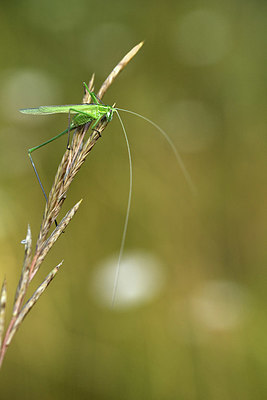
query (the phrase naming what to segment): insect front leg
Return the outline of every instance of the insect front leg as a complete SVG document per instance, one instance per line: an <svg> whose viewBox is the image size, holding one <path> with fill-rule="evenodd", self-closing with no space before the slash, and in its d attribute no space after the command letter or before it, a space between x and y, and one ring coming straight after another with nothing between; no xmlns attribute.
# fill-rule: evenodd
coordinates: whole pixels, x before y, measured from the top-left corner
<svg viewBox="0 0 267 400"><path fill-rule="evenodd" d="M96 129L95 128L98 124L102 118L102 116L98 118L92 126L92 130L98 133L99 137L101 137L101 133Z"/></svg>

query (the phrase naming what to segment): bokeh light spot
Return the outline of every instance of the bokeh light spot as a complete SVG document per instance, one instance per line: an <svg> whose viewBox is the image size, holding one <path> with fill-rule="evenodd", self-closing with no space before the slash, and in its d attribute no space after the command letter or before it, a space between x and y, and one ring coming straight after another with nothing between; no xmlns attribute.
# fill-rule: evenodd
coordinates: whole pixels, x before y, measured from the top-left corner
<svg viewBox="0 0 267 400"><path fill-rule="evenodd" d="M64 1L64 3L52 0L41 1L30 0L25 1L27 2L23 2L23 6L26 11L25 13L32 24L44 30L55 32L66 32L82 24L87 14L86 12L87 4L86 0L72 1Z"/></svg>
<svg viewBox="0 0 267 400"><path fill-rule="evenodd" d="M185 64L192 65L208 65L216 63L222 59L231 47L231 35L228 21L220 14L210 10L206 10L196 10L184 16L182 20L177 23L174 36L175 40L175 46L179 59L182 59Z"/></svg>
<svg viewBox="0 0 267 400"><path fill-rule="evenodd" d="M203 327L209 330L214 330L221 331L233 329L243 321L247 304L247 296L245 296L245 292L241 286L229 281L211 281L205 283L193 296L191 301L192 311L195 321Z"/></svg>
<svg viewBox="0 0 267 400"><path fill-rule="evenodd" d="M121 265L114 309L125 309L144 304L152 300L159 294L163 287L165 282L165 274L162 266L157 257L152 254L144 252L137 251L126 254L123 258ZM90 283L90 288L96 301L103 306L111 307L112 295L118 258L113 257L103 261L96 269Z"/></svg>
<svg viewBox="0 0 267 400"><path fill-rule="evenodd" d="M14 120L26 121L31 124L39 124L43 122L42 118L23 118L22 114L18 113L20 108L35 107L42 105L56 104L57 99L59 96L59 89L57 84L53 78L46 73L40 70L20 69L9 71L2 77L1 94L2 108L7 118Z"/></svg>

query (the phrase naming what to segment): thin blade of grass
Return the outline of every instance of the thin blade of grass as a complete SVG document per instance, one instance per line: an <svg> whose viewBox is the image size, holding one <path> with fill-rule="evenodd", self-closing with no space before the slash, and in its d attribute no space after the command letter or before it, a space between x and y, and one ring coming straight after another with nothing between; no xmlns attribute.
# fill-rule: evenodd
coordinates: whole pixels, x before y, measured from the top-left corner
<svg viewBox="0 0 267 400"><path fill-rule="evenodd" d="M55 276L63 262L62 260L47 276L40 286L37 289L32 296L27 302L22 309L18 315L11 331L6 344L8 347L13 337L23 320L32 308L36 303L42 294L51 282Z"/></svg>
<svg viewBox="0 0 267 400"><path fill-rule="evenodd" d="M59 237L65 230L67 226L77 211L82 201L81 199L79 202L75 204L73 208L69 211L67 213L60 222L56 228L52 233L48 239L44 242L42 247L39 252L38 259L32 272L30 277L30 281L31 281L38 270L45 257L53 245Z"/></svg>
<svg viewBox="0 0 267 400"><path fill-rule="evenodd" d="M101 100L107 90L113 82L114 80L130 61L137 53L140 50L144 43L144 41L142 41L127 53L111 72L102 85L97 95Z"/></svg>
<svg viewBox="0 0 267 400"><path fill-rule="evenodd" d="M1 348L4 330L5 314L6 310L7 292L6 283L6 279L4 279L1 290L0 297L0 348Z"/></svg>

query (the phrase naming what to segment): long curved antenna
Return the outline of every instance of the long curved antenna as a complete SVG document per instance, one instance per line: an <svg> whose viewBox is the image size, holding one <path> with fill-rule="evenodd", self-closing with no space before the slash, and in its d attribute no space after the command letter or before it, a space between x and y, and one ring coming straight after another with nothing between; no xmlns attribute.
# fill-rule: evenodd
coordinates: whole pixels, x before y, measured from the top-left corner
<svg viewBox="0 0 267 400"><path fill-rule="evenodd" d="M130 148L128 139L124 125L120 116L116 108L114 110L116 113L121 124L126 143L127 147L129 162L129 191L127 207L126 215L124 225L123 232L120 249L117 265L114 284L113 288L112 301L112 306L113 308L115 302L117 290L121 264L122 255L124 250L125 241L127 230L129 218L131 204L132 194L132 161Z"/></svg>
<svg viewBox="0 0 267 400"><path fill-rule="evenodd" d="M197 190L195 184L194 184L190 175L179 153L173 142L166 132L155 123L151 120L144 116L135 112L124 109L118 108L114 109L125 112L126 112L141 118L149 123L157 129L164 137L167 141L171 147L173 151L180 168L181 168L182 172L189 187L193 195L197 195Z"/></svg>

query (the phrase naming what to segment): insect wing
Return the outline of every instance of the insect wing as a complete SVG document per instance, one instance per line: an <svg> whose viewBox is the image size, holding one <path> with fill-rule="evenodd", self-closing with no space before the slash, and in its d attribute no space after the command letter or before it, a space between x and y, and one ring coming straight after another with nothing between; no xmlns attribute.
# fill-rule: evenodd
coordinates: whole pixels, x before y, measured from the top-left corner
<svg viewBox="0 0 267 400"><path fill-rule="evenodd" d="M70 113L72 114L76 112L71 109L76 107L74 106L76 105L57 105L55 106L41 106L37 108L33 108L21 109L20 112L25 114L40 115L50 114L65 113Z"/></svg>

